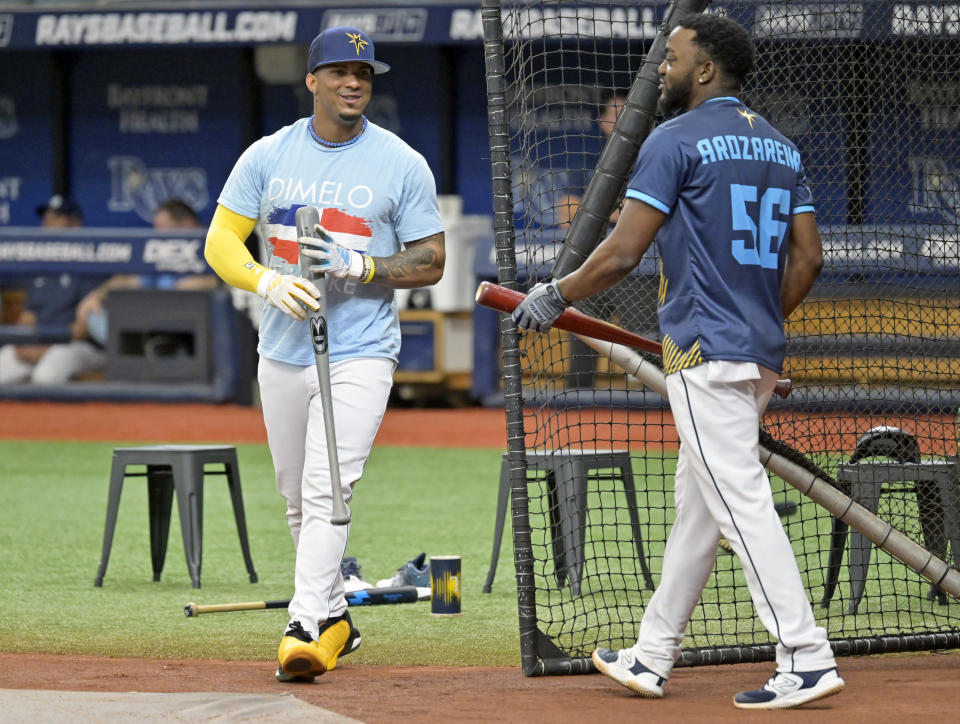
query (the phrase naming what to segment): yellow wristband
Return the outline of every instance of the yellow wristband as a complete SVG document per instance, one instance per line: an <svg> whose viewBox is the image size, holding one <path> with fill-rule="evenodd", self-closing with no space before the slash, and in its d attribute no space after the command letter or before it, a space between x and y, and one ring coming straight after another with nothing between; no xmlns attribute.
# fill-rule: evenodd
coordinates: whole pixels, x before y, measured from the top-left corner
<svg viewBox="0 0 960 724"><path fill-rule="evenodd" d="M367 255L363 255L364 265L364 272L359 281L364 284L371 282L374 276L375 266L373 258Z"/></svg>

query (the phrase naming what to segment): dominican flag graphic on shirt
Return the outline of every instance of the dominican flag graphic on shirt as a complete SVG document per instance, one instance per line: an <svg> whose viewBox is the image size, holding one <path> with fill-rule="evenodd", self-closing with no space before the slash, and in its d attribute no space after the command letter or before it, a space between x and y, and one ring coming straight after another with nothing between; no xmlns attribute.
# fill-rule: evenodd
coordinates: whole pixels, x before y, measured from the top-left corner
<svg viewBox="0 0 960 724"><path fill-rule="evenodd" d="M361 217L351 215L340 209L332 208L321 208L320 223L335 241L342 246L361 252L367 251L372 240L373 232L368 221ZM296 211L301 206L295 205L288 208L275 209L264 226L273 257L274 256L293 266L299 265L299 248L297 243L296 220Z"/></svg>

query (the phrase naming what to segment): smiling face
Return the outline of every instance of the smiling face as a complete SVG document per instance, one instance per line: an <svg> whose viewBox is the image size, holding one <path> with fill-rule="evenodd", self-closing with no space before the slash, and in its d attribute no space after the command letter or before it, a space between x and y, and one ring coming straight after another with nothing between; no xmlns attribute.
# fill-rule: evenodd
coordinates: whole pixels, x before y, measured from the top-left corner
<svg viewBox="0 0 960 724"><path fill-rule="evenodd" d="M691 102L694 91L695 74L701 69L702 63L698 63L699 49L691 40L696 36L695 31L682 27L677 27L671 33L667 43L665 57L658 69L661 80L661 93L657 109L662 113L668 113L677 109L688 110L691 106Z"/></svg>
<svg viewBox="0 0 960 724"><path fill-rule="evenodd" d="M321 66L306 77L306 84L314 98L314 109L315 121L318 126L345 129L351 129L358 123L371 98L373 70L367 63L350 61Z"/></svg>

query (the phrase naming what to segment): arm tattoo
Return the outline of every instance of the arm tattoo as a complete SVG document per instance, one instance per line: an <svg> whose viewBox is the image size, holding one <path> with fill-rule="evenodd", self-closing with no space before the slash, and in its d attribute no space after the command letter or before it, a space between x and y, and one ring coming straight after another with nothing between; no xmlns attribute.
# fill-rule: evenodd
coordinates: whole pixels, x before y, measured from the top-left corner
<svg viewBox="0 0 960 724"><path fill-rule="evenodd" d="M375 266L375 279L418 284L436 268L441 259L437 246L437 242L443 244L444 234L441 232L409 244L404 250L390 257L376 259Z"/></svg>

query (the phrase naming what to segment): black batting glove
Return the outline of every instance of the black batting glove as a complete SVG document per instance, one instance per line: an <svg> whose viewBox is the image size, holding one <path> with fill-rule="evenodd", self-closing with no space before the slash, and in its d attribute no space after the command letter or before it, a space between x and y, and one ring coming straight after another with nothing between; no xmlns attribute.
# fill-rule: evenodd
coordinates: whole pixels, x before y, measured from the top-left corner
<svg viewBox="0 0 960 724"><path fill-rule="evenodd" d="M513 310L512 317L519 328L539 332L547 332L570 304L559 291L556 280L548 283L540 283L534 286L524 300Z"/></svg>

